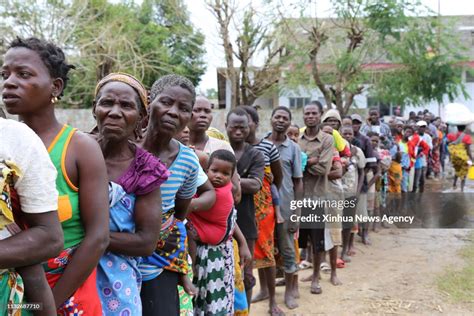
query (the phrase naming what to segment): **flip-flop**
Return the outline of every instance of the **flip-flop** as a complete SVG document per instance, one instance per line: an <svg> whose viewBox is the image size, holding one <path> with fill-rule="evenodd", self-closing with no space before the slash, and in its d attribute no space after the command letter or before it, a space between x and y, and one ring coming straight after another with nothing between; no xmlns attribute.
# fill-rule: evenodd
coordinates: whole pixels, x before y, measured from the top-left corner
<svg viewBox="0 0 474 316"><path fill-rule="evenodd" d="M280 279L275 282L275 286L285 286L286 283L284 278L283 278L281 279Z"/></svg>
<svg viewBox="0 0 474 316"><path fill-rule="evenodd" d="M320 264L320 270L325 273L330 273L331 269L329 264L326 262L324 262Z"/></svg>
<svg viewBox="0 0 474 316"><path fill-rule="evenodd" d="M336 264L337 268L345 268L345 264L344 260L343 260L339 258L338 257Z"/></svg>
<svg viewBox="0 0 474 316"><path fill-rule="evenodd" d="M314 267L313 266L311 262L304 260L299 264L299 269L302 270L310 268Z"/></svg>

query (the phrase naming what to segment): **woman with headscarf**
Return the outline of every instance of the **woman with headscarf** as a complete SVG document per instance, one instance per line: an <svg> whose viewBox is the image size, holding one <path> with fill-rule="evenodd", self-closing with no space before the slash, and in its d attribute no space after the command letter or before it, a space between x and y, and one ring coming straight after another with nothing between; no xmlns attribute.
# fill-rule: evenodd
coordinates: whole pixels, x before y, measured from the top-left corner
<svg viewBox="0 0 474 316"><path fill-rule="evenodd" d="M106 252L99 261L97 278L97 282L104 315L142 315L142 308L140 296L141 276L138 269L139 257L153 254L158 239L161 222L161 195L159 187L168 178L169 173L159 159L132 143L132 139L139 138L141 131L141 121L146 116L147 98L146 90L140 82L131 75L120 73L111 73L98 83L95 92L93 112L97 122L97 138L105 158L109 180L110 224L110 243Z"/></svg>

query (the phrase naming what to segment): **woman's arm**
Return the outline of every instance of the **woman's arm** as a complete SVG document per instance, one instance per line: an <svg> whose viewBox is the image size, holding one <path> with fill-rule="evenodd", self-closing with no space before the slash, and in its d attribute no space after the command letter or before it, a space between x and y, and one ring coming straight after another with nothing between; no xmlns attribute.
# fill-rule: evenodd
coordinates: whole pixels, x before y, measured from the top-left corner
<svg viewBox="0 0 474 316"><path fill-rule="evenodd" d="M248 264L252 258L245 238L238 225L236 223L236 225L233 236L237 241L239 248L240 264L242 267Z"/></svg>
<svg viewBox="0 0 474 316"><path fill-rule="evenodd" d="M29 229L22 231L15 235L0 241L0 269L5 269L23 266L33 265L47 260L58 255L62 249L64 245L63 235L59 221L57 211L52 211L43 213L23 213Z"/></svg>
<svg viewBox="0 0 474 316"><path fill-rule="evenodd" d="M175 212L174 216L178 219L182 221L185 219L189 208L189 206L192 200L192 198L186 199L176 198L175 201Z"/></svg>
<svg viewBox="0 0 474 316"><path fill-rule="evenodd" d="M91 137L84 135L76 134L73 138L76 142L74 150L78 172L79 186L79 204L81 216L85 232L85 237L73 255L63 274L57 282L53 290L56 306L58 307L66 301L84 282L89 276L97 265L100 258L109 244L109 213L108 190L108 179L105 162L98 144Z"/></svg>
<svg viewBox="0 0 474 316"><path fill-rule="evenodd" d="M110 232L110 243L108 249L110 251L130 256L150 256L156 248L161 226L162 209L161 190L158 188L148 194L137 196L134 213L135 229L135 233Z"/></svg>
<svg viewBox="0 0 474 316"><path fill-rule="evenodd" d="M241 199L241 194L242 194L241 190L240 181L240 177L237 171L237 169L235 169L232 179L232 191L234 202L234 204L236 204L240 203Z"/></svg>

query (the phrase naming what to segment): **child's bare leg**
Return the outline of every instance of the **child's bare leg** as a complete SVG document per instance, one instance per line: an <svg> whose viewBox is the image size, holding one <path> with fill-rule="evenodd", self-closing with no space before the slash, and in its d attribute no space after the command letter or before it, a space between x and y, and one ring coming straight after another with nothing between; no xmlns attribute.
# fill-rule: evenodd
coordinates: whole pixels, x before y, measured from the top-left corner
<svg viewBox="0 0 474 316"><path fill-rule="evenodd" d="M342 282L338 279L336 271L337 269L337 246L334 246L333 248L329 250L330 259L331 273L330 281L333 285L337 286L342 284Z"/></svg>
<svg viewBox="0 0 474 316"><path fill-rule="evenodd" d="M47 316L56 315L56 308L54 298L51 289L48 284L42 265L38 265L28 266L15 269L20 275L22 277L25 289L25 297L27 303L40 303L42 306L42 310L32 312L36 316Z"/></svg>

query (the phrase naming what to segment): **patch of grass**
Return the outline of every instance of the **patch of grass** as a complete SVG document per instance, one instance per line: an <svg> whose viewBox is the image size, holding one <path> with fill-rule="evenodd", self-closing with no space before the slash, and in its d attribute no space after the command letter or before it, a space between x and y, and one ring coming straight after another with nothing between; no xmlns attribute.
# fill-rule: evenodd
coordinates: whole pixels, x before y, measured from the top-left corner
<svg viewBox="0 0 474 316"><path fill-rule="evenodd" d="M464 261L464 265L462 268L456 267L451 267L442 275L438 279L438 288L442 291L448 294L453 301L459 303L474 303L474 232L471 232L467 238L470 241L461 249L460 254Z"/></svg>

